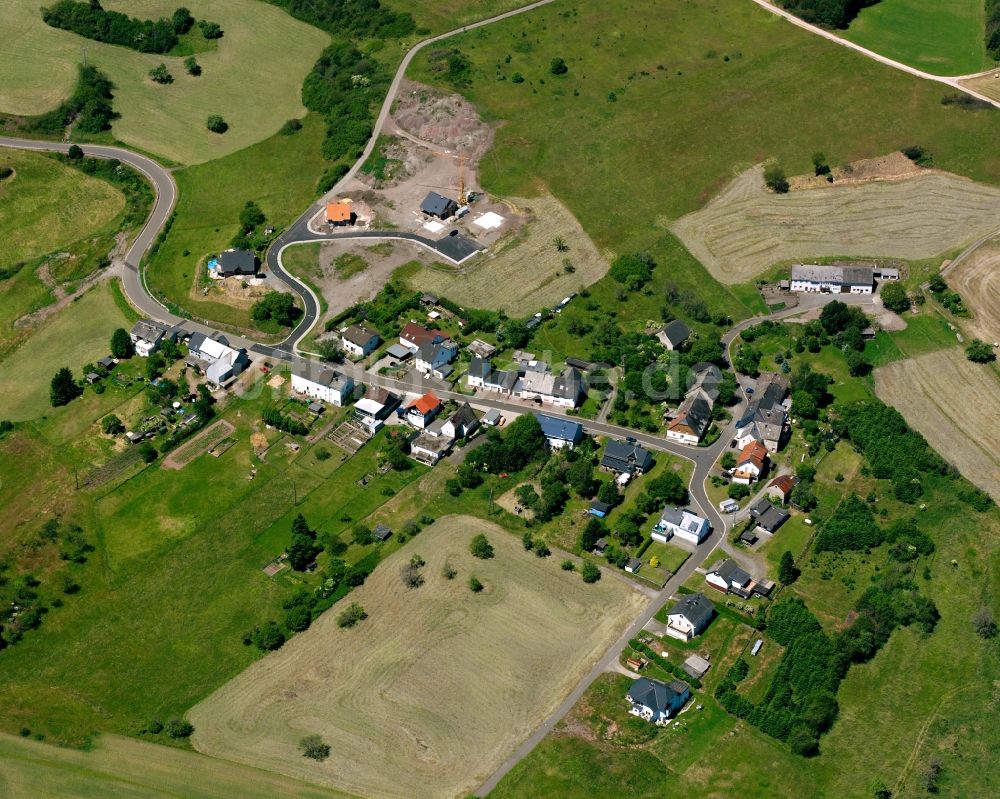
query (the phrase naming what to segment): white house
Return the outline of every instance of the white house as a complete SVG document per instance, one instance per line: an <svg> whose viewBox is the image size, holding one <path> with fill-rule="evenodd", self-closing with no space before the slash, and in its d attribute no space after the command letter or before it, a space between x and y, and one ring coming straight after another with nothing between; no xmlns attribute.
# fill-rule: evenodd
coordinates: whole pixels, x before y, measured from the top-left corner
<svg viewBox="0 0 1000 799"><path fill-rule="evenodd" d="M490 376L492 369L491 362L477 355L472 357L467 370L466 379L468 387L473 388L484 388L486 378Z"/></svg>
<svg viewBox="0 0 1000 799"><path fill-rule="evenodd" d="M192 362L203 369L208 382L221 386L240 374L249 366L250 360L245 349L231 347L223 337L211 338L199 333L193 333L188 343L189 354L188 363Z"/></svg>
<svg viewBox="0 0 1000 799"><path fill-rule="evenodd" d="M354 387L352 378L329 368L320 366L312 362L306 361L297 363L293 367L291 385L294 392L341 407L347 403Z"/></svg>
<svg viewBox="0 0 1000 799"><path fill-rule="evenodd" d="M707 430L711 421L712 411L712 406L703 396L688 396L680 406L674 418L669 422L666 439L680 443L693 446L697 445Z"/></svg>
<svg viewBox="0 0 1000 799"><path fill-rule="evenodd" d="M379 334L361 325L350 325L341 332L341 345L345 352L355 357L365 357L376 349L380 340Z"/></svg>
<svg viewBox="0 0 1000 799"><path fill-rule="evenodd" d="M831 293L872 294L874 286L874 271L873 267L852 266L817 265L796 264L792 266L790 288L794 292L816 293L814 292Z"/></svg>
<svg viewBox="0 0 1000 799"><path fill-rule="evenodd" d="M475 431L479 425L479 420L470 405L466 402L461 405L448 419L443 422L441 431L443 435L456 439L465 438Z"/></svg>
<svg viewBox="0 0 1000 799"><path fill-rule="evenodd" d="M768 456L768 452L764 443L755 439L747 443L742 449L737 459L736 465L732 472L732 482L740 484L749 485L759 479L764 471Z"/></svg>
<svg viewBox="0 0 1000 799"><path fill-rule="evenodd" d="M432 467L444 457L454 444L454 437L443 433L443 422L436 422L415 437L410 443L410 456L416 460Z"/></svg>
<svg viewBox="0 0 1000 799"><path fill-rule="evenodd" d="M147 357L157 350L168 329L166 325L153 320L145 319L135 323L129 334L136 354L142 357Z"/></svg>
<svg viewBox="0 0 1000 799"><path fill-rule="evenodd" d="M708 520L698 516L685 509L674 507L666 507L662 514L660 520L652 534L653 539L664 543L674 536L681 540L694 545L700 544L709 534L710 528Z"/></svg>
<svg viewBox="0 0 1000 799"><path fill-rule="evenodd" d="M706 574L706 583L723 594L732 593L745 597L749 597L753 581L750 574L745 571L733 559L727 559L715 563Z"/></svg>
<svg viewBox="0 0 1000 799"><path fill-rule="evenodd" d="M438 343L432 343L428 342L421 345L417 350L415 358L415 369L424 374L429 374L438 371L443 366L451 363L457 354L457 346L450 338Z"/></svg>
<svg viewBox="0 0 1000 799"><path fill-rule="evenodd" d="M667 619L667 634L679 640L689 640L703 632L711 621L715 613L714 605L701 593L684 595L668 612Z"/></svg>
<svg viewBox="0 0 1000 799"><path fill-rule="evenodd" d="M658 680L641 677L633 682L626 696L630 706L629 713L661 726L679 711L690 697L690 690L687 684L679 680L673 680L668 684Z"/></svg>
<svg viewBox="0 0 1000 799"><path fill-rule="evenodd" d="M374 435L384 424L385 419L401 404L400 397L379 386L371 386L363 398L357 401L353 407L353 419L366 428L370 435Z"/></svg>
<svg viewBox="0 0 1000 799"><path fill-rule="evenodd" d="M515 392L524 400L540 399L543 403L561 407L575 408L586 393L586 388L582 375L577 369L569 367L561 375L555 375L547 371L538 369L528 369L515 387Z"/></svg>

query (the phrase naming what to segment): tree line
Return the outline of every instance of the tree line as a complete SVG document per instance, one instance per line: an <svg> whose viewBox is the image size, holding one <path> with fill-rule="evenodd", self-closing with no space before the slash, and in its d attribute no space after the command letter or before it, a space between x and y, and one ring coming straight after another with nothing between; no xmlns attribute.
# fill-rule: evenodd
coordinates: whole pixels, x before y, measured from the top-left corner
<svg viewBox="0 0 1000 799"><path fill-rule="evenodd" d="M779 0L781 6L809 23L835 28L846 29L862 9L877 4L880 0Z"/></svg>
<svg viewBox="0 0 1000 799"><path fill-rule="evenodd" d="M1000 59L1000 0L986 0L985 5L986 12L985 33L986 48L991 58Z"/></svg>
<svg viewBox="0 0 1000 799"><path fill-rule="evenodd" d="M384 6L377 0L268 0L271 4L285 9L289 14L298 19L335 35L347 34L359 38L399 38L415 31L416 26L411 14L395 12Z"/></svg>
<svg viewBox="0 0 1000 799"><path fill-rule="evenodd" d="M110 130L112 121L119 117L112 107L114 83L94 66L79 66L78 78L72 94L55 109L32 119L27 128L33 132L60 136L71 123L76 131L91 134Z"/></svg>

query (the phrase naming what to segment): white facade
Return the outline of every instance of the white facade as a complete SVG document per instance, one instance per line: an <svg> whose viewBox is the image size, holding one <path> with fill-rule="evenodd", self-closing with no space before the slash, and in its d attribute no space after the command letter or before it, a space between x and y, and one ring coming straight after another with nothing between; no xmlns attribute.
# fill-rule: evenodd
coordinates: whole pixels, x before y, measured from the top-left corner
<svg viewBox="0 0 1000 799"><path fill-rule="evenodd" d="M689 640L695 636L695 627L687 618L684 614L678 613L668 615L667 630L667 634L672 637L679 640Z"/></svg>
<svg viewBox="0 0 1000 799"><path fill-rule="evenodd" d="M300 394L323 401L338 407L345 405L354 387L353 380L349 377L338 373L332 370L324 369L311 377L306 375L293 373L291 382L292 390Z"/></svg>
<svg viewBox="0 0 1000 799"><path fill-rule="evenodd" d="M872 294L874 286L874 270L870 267L823 265L809 265L797 264L792 266L790 288L793 292L816 293Z"/></svg>
<svg viewBox="0 0 1000 799"><path fill-rule="evenodd" d="M709 534L709 521L686 510L674 508L667 508L661 517L659 527L665 531L669 532L678 539L695 545L700 544Z"/></svg>
<svg viewBox="0 0 1000 799"><path fill-rule="evenodd" d="M685 430L679 430L668 429L666 439L687 445L695 446L699 443L700 439L699 437Z"/></svg>

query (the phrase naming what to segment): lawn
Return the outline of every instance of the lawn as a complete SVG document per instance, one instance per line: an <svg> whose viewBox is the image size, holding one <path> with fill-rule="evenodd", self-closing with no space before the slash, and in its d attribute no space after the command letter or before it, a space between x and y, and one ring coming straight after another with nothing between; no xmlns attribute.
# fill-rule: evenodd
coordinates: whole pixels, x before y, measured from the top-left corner
<svg viewBox="0 0 1000 799"><path fill-rule="evenodd" d="M81 367L107 354L111 334L117 326L131 326L115 302L110 285L102 282L54 316L0 363L0 383L5 387L0 394L0 418L19 420L34 418L47 413L57 416L77 415L80 399L63 409L52 409L49 402L49 383L56 371L63 366L69 366L76 377L81 378Z"/></svg>
<svg viewBox="0 0 1000 799"><path fill-rule="evenodd" d="M984 41L985 33L984 3L980 0L881 0L877 4L863 9L841 36L885 56L933 74L944 75L958 75L978 72L994 66L985 51Z"/></svg>
<svg viewBox="0 0 1000 799"><path fill-rule="evenodd" d="M288 118L304 115L299 92L303 79L330 38L326 33L292 18L281 9L256 0L192 0L185 4L196 18L205 18L220 24L225 34L214 51L198 53L197 59L204 72L198 78L186 74L182 57L139 53L127 48L95 42L44 24L36 0L15 0L5 4L5 23L19 35L6 37L0 51L0 111L31 116L50 110L69 95L76 80L76 64L84 59L106 73L117 86L114 107L122 117L113 124L113 136L126 144L179 163L200 163L240 150L275 133ZM178 4L173 0L108 0L104 7L144 18L169 17ZM170 85L157 85L146 76L150 69L164 62L175 79ZM221 114L231 127L223 136L207 131L205 121L210 114Z"/></svg>
<svg viewBox="0 0 1000 799"><path fill-rule="evenodd" d="M180 193L174 222L165 240L156 253L148 259L147 281L151 289L170 304L191 314L237 327L250 326L249 308L219 301L203 300L195 289L198 270L207 256L226 248L239 226L239 213L249 199L255 201L266 215L268 222L280 228L295 219L315 197L316 181L324 166L320 150L325 125L317 116L307 116L301 130L290 136L276 135L254 146L217 160L185 169L175 173Z"/></svg>
<svg viewBox="0 0 1000 799"><path fill-rule="evenodd" d="M789 175L809 171L813 152L823 150L832 164L880 155L917 141L929 149L937 166L995 184L1000 180L1000 156L982 145L1000 132L1000 117L941 106L942 87L903 74L791 26L749 2L722 0L713 4L630 5L630 12L643 18L643 24L608 28L606 9L597 3L566 9L557 3L450 41L471 59L470 86L462 89L488 121L502 122L493 149L480 166L482 184L495 195L529 197L549 190L571 210L599 249L617 253L648 249L664 264L653 284L649 305L658 312L666 282L697 292L714 310L741 309L740 302L717 287L667 231L674 220L702 206L739 172L769 157L779 158ZM434 81L426 56L419 56L410 71L413 78ZM606 306L614 304L614 288L606 278L592 294ZM548 72L552 57L565 58L569 72L557 78ZM638 297L623 310L632 319L646 299ZM511 80L516 71L526 78L522 84Z"/></svg>
<svg viewBox="0 0 1000 799"><path fill-rule="evenodd" d="M488 522L460 516L443 518L389 558L364 585L282 649L240 675L189 712L196 731L193 742L198 751L359 793L406 797L456 795L473 789L555 705L640 608L645 598L614 579L588 585L553 561L526 553L518 540ZM306 762L295 748L299 736L316 732L333 748L329 759L321 763ZM423 556L425 585L411 590L399 578L400 567L416 554ZM359 602L370 616L355 629L339 629L335 617L349 600ZM491 560L476 560L469 554L468 543L476 532L487 532L497 555ZM467 713L468 703L486 692L504 700L482 702L475 713ZM467 581L474 573L486 587L480 596L470 592ZM446 562L459 572L452 581L441 574Z"/></svg>
<svg viewBox="0 0 1000 799"><path fill-rule="evenodd" d="M125 203L124 195L107 182L64 165L48 155L18 150L2 149L0 153L0 167L9 166L15 170L14 175L0 183L0 229L7 232L0 241L0 267L5 267L46 254L104 228L123 210Z"/></svg>
<svg viewBox="0 0 1000 799"><path fill-rule="evenodd" d="M64 799L71 796L77 799L171 799L181 796L190 799L346 799L345 795L325 790L261 770L237 765L187 752L113 735L102 736L90 751L71 750L8 735L0 735L0 777L6 799Z"/></svg>

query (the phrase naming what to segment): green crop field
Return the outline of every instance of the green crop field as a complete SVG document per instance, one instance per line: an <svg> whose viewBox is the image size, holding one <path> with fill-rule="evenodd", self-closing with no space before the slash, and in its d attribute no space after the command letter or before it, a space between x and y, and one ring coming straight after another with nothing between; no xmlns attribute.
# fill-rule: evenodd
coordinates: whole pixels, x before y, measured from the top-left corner
<svg viewBox="0 0 1000 799"><path fill-rule="evenodd" d="M121 212L125 204L122 193L103 180L89 176L62 164L46 155L24 151L1 149L0 166L10 166L16 174L0 183L0 230L4 231L0 245L0 267L7 266L51 252L107 225Z"/></svg>
<svg viewBox="0 0 1000 799"><path fill-rule="evenodd" d="M188 799L346 799L344 795L260 770L237 765L192 753L117 736L103 736L90 751L71 750L8 735L0 735L0 779L6 799L108 799L174 799L179 796Z"/></svg>
<svg viewBox="0 0 1000 799"><path fill-rule="evenodd" d="M845 38L895 60L937 75L960 75L978 72L994 66L985 51L985 13L983 0L881 0L877 4L863 9L847 30L839 33Z"/></svg>
<svg viewBox="0 0 1000 799"><path fill-rule="evenodd" d="M53 411L49 403L49 383L55 372L63 366L69 366L79 379L81 366L107 354L111 332L118 326L129 327L129 322L115 303L110 286L105 283L94 288L53 317L0 363L0 383L4 387L0 395L0 417L15 420L30 419ZM68 407L54 412L58 415L74 413Z"/></svg>
<svg viewBox="0 0 1000 799"><path fill-rule="evenodd" d="M274 134L288 118L303 115L300 93L301 82L330 38L326 33L292 18L281 9L256 0L192 0L184 3L195 16L219 23L225 32L216 49L196 56L204 71L198 78L186 74L182 57L140 53L123 47L99 43L46 25L41 18L39 0L12 0L4 5L5 25L17 36L5 36L0 48L0 112L32 116L51 109L70 94L76 78L76 64L84 60L105 72L117 86L114 108L122 117L113 124L113 136L127 144L180 163L199 163L239 150ZM142 18L168 17L179 4L176 0L107 0L104 7ZM164 62L175 79L171 85L157 85L146 76L150 69ZM208 132L204 122L210 114L222 115L230 127L224 135Z"/></svg>
<svg viewBox="0 0 1000 799"><path fill-rule="evenodd" d="M708 303L741 307L683 254L667 230L675 219L701 207L738 173L771 157L779 159L789 175L809 171L811 154L821 149L833 164L884 154L916 141L928 148L938 166L994 184L1000 181L1000 155L981 145L1000 134L1000 117L991 113L973 113L941 106L942 87L901 73L800 30L752 4L736 0L651 6L634 0L618 11L643 17L643 25L609 26L606 5L585 2L568 9L557 3L449 41L469 58L468 86L461 89L489 121L502 122L493 148L480 165L480 180L487 189L502 196L533 196L545 188L570 207L599 249L618 253L646 249L665 264L653 290L669 281L696 292ZM416 58L410 77L448 87L446 80L431 71L427 53ZM560 77L549 74L550 61L565 58L569 71Z"/></svg>

